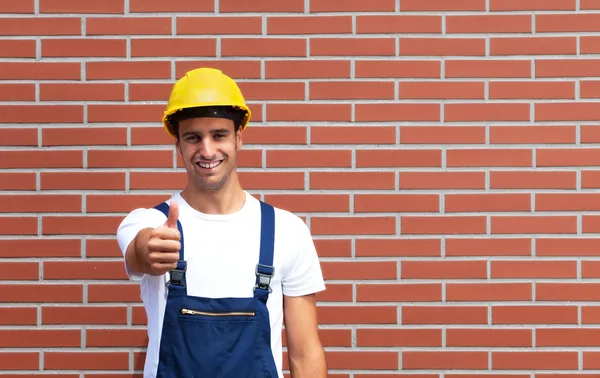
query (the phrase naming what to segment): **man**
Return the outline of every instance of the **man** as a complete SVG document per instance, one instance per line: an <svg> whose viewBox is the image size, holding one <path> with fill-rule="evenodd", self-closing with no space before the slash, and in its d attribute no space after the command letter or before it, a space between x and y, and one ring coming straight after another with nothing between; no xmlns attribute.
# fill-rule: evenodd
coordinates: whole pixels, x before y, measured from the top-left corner
<svg viewBox="0 0 600 378"><path fill-rule="evenodd" d="M175 138L176 150L181 157L188 176L187 186L169 200L150 209L135 209L120 223L116 237L124 256L126 272L131 279L140 281L142 298L148 318L148 344L144 377L259 378L282 378L282 325L284 317L290 369L293 378L326 378L326 366L324 352L317 331L315 293L325 289L317 254L309 230L300 218L287 211L273 207L253 197L241 187L236 169L236 153L242 146L242 135L252 115L236 82L217 69L201 68L189 72L174 84L163 119L164 128Z"/></svg>

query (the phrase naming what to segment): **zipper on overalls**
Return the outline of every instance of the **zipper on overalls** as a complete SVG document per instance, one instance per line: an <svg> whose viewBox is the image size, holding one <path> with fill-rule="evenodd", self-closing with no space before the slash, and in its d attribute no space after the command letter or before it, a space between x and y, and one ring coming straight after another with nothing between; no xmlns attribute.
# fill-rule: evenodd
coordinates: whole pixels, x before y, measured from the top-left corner
<svg viewBox="0 0 600 378"><path fill-rule="evenodd" d="M195 315L216 316L255 316L255 312L221 312L223 313L207 312L199 311L183 308L180 312L185 315Z"/></svg>

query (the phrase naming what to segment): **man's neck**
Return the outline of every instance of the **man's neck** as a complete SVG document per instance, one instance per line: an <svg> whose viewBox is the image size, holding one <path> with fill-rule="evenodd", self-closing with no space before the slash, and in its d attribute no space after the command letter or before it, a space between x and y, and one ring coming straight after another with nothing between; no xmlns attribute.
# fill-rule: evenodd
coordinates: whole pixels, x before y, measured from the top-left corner
<svg viewBox="0 0 600 378"><path fill-rule="evenodd" d="M245 205L246 195L240 184L233 182L217 191L212 191L204 190L190 183L187 186L181 194L184 200L193 208L201 213L210 214L230 214L238 211Z"/></svg>

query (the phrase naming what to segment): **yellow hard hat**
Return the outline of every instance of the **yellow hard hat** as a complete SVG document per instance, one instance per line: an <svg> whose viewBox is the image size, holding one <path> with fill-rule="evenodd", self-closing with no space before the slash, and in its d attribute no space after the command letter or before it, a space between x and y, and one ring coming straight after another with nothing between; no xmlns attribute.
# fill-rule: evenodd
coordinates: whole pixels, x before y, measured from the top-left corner
<svg viewBox="0 0 600 378"><path fill-rule="evenodd" d="M169 122L169 116L183 109L196 107L217 106L230 106L238 108L245 112L242 120L240 129L244 130L250 120L251 112L245 101L240 89L234 80L218 69L204 67L189 71L180 79L173 86L162 121L165 128L170 135L175 136L175 132L172 125Z"/></svg>

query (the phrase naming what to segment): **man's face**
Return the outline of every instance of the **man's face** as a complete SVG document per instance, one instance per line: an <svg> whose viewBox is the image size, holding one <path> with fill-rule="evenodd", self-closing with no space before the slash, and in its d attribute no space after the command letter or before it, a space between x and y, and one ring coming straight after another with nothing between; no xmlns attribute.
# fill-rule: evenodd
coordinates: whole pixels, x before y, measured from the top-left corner
<svg viewBox="0 0 600 378"><path fill-rule="evenodd" d="M242 147L241 132L235 132L233 120L221 118L202 117L184 120L179 123L179 140L176 145L181 154L183 162L189 176L200 190L214 191L220 189L226 182L236 167L236 151Z"/></svg>

